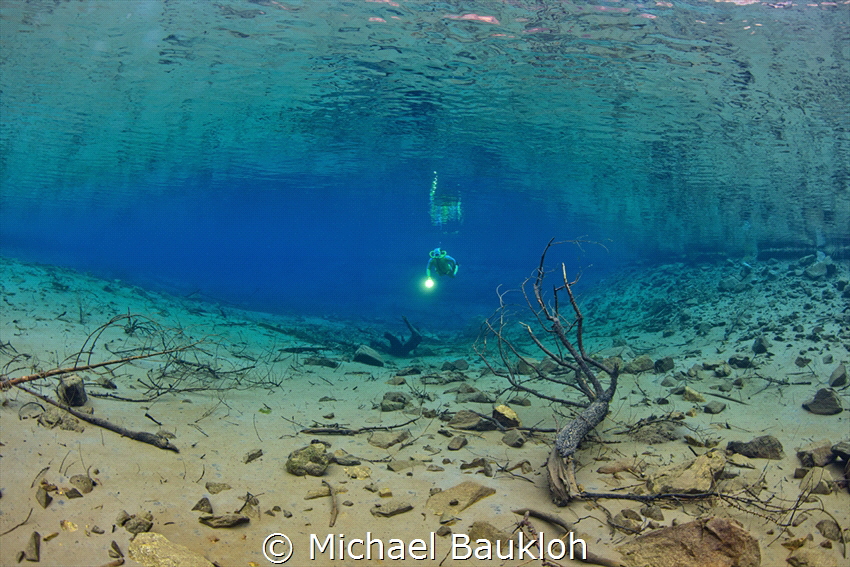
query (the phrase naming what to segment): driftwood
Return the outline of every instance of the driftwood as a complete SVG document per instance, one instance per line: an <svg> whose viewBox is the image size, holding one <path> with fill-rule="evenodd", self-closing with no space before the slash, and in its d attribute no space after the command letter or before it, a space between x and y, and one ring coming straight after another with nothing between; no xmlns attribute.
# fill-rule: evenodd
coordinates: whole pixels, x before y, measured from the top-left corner
<svg viewBox="0 0 850 567"><path fill-rule="evenodd" d="M384 332L384 337L388 340L390 344L387 352L393 356L402 357L408 356L412 350L413 350L422 342L423 338L416 328L410 323L406 317L402 316L403 320L412 334L405 342L388 332Z"/></svg>
<svg viewBox="0 0 850 567"><path fill-rule="evenodd" d="M313 435L336 435L351 436L366 432L377 431L390 430L406 426L418 420L419 416L403 423L386 426L367 426L355 429L343 427L339 425L335 425L306 428L299 431L302 433Z"/></svg>
<svg viewBox="0 0 850 567"><path fill-rule="evenodd" d="M149 433L129 430L114 424L105 419L93 416L76 410L66 405L57 402L23 386L17 385L16 387L38 398L43 401L61 409L69 413L79 419L114 432L126 437L152 445L162 449L170 450L175 452L179 452L178 448L173 445L167 438L157 435Z"/></svg>
<svg viewBox="0 0 850 567"><path fill-rule="evenodd" d="M558 375L544 373L537 367L532 368L532 375L527 378L518 373L516 362L522 358L517 346L507 337L505 295L500 293L500 307L495 318L486 321L485 326L496 338L498 351L503 368L495 368L486 353L486 342L476 345L476 350L491 371L508 379L513 388L543 399L576 409L579 413L559 431L547 463L550 489L554 502L561 507L582 494L575 480L575 467L573 456L584 437L604 419L616 388L619 369L594 359L586 352L583 340L584 319L573 292L573 287L579 279L568 279L565 263L560 265L559 283L553 286L551 300L546 300L543 287L546 274L545 261L547 253L556 241L550 240L543 252L534 276L527 279L522 289L527 303L537 320L537 326L551 336L551 341L544 342L532 326L526 323L519 323L537 348L560 369L568 372L575 379L566 379ZM539 389L547 383L570 387L578 390L585 399L580 401L547 394ZM560 305L565 295L572 312L569 317L562 314ZM607 388L599 379L600 373L608 376Z"/></svg>
<svg viewBox="0 0 850 567"><path fill-rule="evenodd" d="M0 391L9 389L14 386L43 401L57 407L86 422L112 431L126 437L164 449L179 452L177 448L167 439L150 433L127 430L104 419L83 413L68 406L57 402L23 386L22 384L45 378L125 364L133 361L166 355L172 355L192 349L204 341L196 341L171 347L162 342L165 347L160 350L94 363L91 360L95 345L106 330L120 324L124 324L124 332L129 335L139 332L148 332L157 326L146 317L129 313L114 317L89 334L80 350L66 360L73 359L73 364L19 377L11 378L5 375L0 375Z"/></svg>

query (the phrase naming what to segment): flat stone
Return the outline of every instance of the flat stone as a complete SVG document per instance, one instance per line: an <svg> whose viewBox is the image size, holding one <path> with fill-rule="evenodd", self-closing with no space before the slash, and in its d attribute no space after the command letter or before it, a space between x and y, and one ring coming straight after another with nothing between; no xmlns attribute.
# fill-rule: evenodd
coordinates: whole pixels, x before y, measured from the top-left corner
<svg viewBox="0 0 850 567"><path fill-rule="evenodd" d="M243 464L247 464L263 456L263 449L256 449L247 453L243 458Z"/></svg>
<svg viewBox="0 0 850 567"><path fill-rule="evenodd" d="M133 516L124 523L123 526L129 533L138 534L148 532L153 527L153 522L148 518L141 516Z"/></svg>
<svg viewBox="0 0 850 567"><path fill-rule="evenodd" d="M373 508L369 509L373 516L380 517L391 517L412 510L413 506L409 502L394 499L376 504Z"/></svg>
<svg viewBox="0 0 850 567"><path fill-rule="evenodd" d="M346 475L350 478L358 480L363 480L367 479L371 477L371 468L367 466L357 465L359 466L347 467L343 469Z"/></svg>
<svg viewBox="0 0 850 567"><path fill-rule="evenodd" d="M508 543L513 537L511 533L499 529L488 522L484 521L475 521L470 527L467 534L471 541L475 542L479 540L486 540L494 544L497 542L504 544ZM506 549L508 547L502 546Z"/></svg>
<svg viewBox="0 0 850 567"><path fill-rule="evenodd" d="M414 467L414 461L408 460L391 460L387 465L387 469L394 472L398 472Z"/></svg>
<svg viewBox="0 0 850 567"><path fill-rule="evenodd" d="M840 567L840 564L834 553L822 548L804 546L793 551L786 561L792 567Z"/></svg>
<svg viewBox="0 0 850 567"><path fill-rule="evenodd" d="M529 357L524 356L520 356L516 364L516 373L523 375L532 375L536 373L536 368L539 363L536 359Z"/></svg>
<svg viewBox="0 0 850 567"><path fill-rule="evenodd" d="M452 451L458 450L462 448L468 444L468 439L463 435L459 435L452 438L448 445L448 449Z"/></svg>
<svg viewBox="0 0 850 567"><path fill-rule="evenodd" d="M684 400L696 403L703 403L706 401L703 395L689 387L690 386L685 386L684 390L682 395Z"/></svg>
<svg viewBox="0 0 850 567"><path fill-rule="evenodd" d="M361 464L361 460L354 456L341 449L337 449L333 454L333 458L334 462L342 466L355 466Z"/></svg>
<svg viewBox="0 0 850 567"><path fill-rule="evenodd" d="M94 483L91 478L87 475L81 474L76 474L67 480L78 490L84 494L88 494L90 492L94 489Z"/></svg>
<svg viewBox="0 0 850 567"><path fill-rule="evenodd" d="M394 445L402 442L410 437L409 431L405 430L403 431L375 431L371 433L368 439L369 444L384 449L386 449Z"/></svg>
<svg viewBox="0 0 850 567"><path fill-rule="evenodd" d="M129 557L145 567L214 567L214 564L199 554L184 546L171 542L160 533L140 533L129 543Z"/></svg>
<svg viewBox="0 0 850 567"><path fill-rule="evenodd" d="M370 347L365 345L360 345L357 350L356 350L352 360L357 362L372 366L383 367L385 363L381 355L377 351Z"/></svg>
<svg viewBox="0 0 850 567"><path fill-rule="evenodd" d="M636 374L647 371L654 368L654 363L648 355L642 355L628 362L623 369L623 373Z"/></svg>
<svg viewBox="0 0 850 567"><path fill-rule="evenodd" d="M490 495L495 494L495 489L485 486L473 481L465 481L451 488L436 493L430 496L426 504L427 508L435 514L440 515L445 512L456 513L464 510L478 501Z"/></svg>
<svg viewBox="0 0 850 567"><path fill-rule="evenodd" d="M722 411L726 409L726 404L718 401L711 401L704 406L704 412L708 414L718 414L722 412Z"/></svg>
<svg viewBox="0 0 850 567"><path fill-rule="evenodd" d="M841 529L837 523L831 519L824 519L815 524L818 530L824 538L834 541L841 541L842 534Z"/></svg>
<svg viewBox="0 0 850 567"><path fill-rule="evenodd" d="M488 420L484 419L472 411L466 410L459 410L448 423L448 425L457 429L481 431L492 430L497 427Z"/></svg>
<svg viewBox="0 0 850 567"><path fill-rule="evenodd" d="M727 444L727 450L751 458L760 458L778 460L784 458L783 448L778 439L773 436L768 435L755 438L749 442L731 441Z"/></svg>
<svg viewBox="0 0 850 567"><path fill-rule="evenodd" d="M809 492L815 494L827 495L832 493L834 486L834 480L831 476L828 470L822 467L813 467L806 475L800 483L800 487L803 492Z"/></svg>
<svg viewBox="0 0 850 567"><path fill-rule="evenodd" d="M727 460L721 451L710 451L687 463L665 467L651 476L647 484L650 490L655 493L703 493L711 491L717 476L723 469Z"/></svg>
<svg viewBox="0 0 850 567"><path fill-rule="evenodd" d="M760 550L758 540L751 535L736 521L717 517L709 517L678 525L659 529L640 536L616 549L625 557L627 565L661 567L759 567L761 563Z"/></svg>
<svg viewBox="0 0 850 567"><path fill-rule="evenodd" d="M211 494L217 494L223 491L228 490L232 488L229 484L225 483L211 482L207 482L205 485L206 490Z"/></svg>
<svg viewBox="0 0 850 567"><path fill-rule="evenodd" d="M830 388L823 388L817 391L813 399L802 404L803 408L812 413L819 415L834 415L843 412L840 398L836 392Z"/></svg>
<svg viewBox="0 0 850 567"><path fill-rule="evenodd" d="M208 526L214 528L228 528L233 527L250 522L250 517L239 514L225 514L216 516L212 515L199 517L199 521Z"/></svg>
<svg viewBox="0 0 850 567"><path fill-rule="evenodd" d="M815 280L821 279L827 276L829 268L829 263L825 261L818 261L808 266L804 271L805 275L809 278Z"/></svg>
<svg viewBox="0 0 850 567"><path fill-rule="evenodd" d="M490 404L494 402L495 398L489 393L478 390L466 393L458 393L456 396L456 403L477 403Z"/></svg>
<svg viewBox="0 0 850 567"><path fill-rule="evenodd" d="M505 434L502 438L502 442L511 447L518 448L523 446L526 440L525 436L518 430L514 429L507 432Z"/></svg>

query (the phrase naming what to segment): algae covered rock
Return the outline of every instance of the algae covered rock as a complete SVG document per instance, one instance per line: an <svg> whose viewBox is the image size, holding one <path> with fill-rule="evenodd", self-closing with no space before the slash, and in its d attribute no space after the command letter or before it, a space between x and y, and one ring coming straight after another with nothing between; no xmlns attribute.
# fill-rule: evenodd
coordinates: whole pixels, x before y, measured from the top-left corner
<svg viewBox="0 0 850 567"><path fill-rule="evenodd" d="M147 567L170 567L178 565L182 567L213 567L213 563L209 561L201 555L184 546L172 543L162 535L157 533L139 533L131 542L129 546L129 555L131 559Z"/></svg>
<svg viewBox="0 0 850 567"><path fill-rule="evenodd" d="M326 470L331 461L331 457L327 452L327 448L325 444L321 443L313 443L310 445L302 448L295 451L290 454L285 465L286 471L293 475L300 476L310 475L313 476L322 476Z"/></svg>

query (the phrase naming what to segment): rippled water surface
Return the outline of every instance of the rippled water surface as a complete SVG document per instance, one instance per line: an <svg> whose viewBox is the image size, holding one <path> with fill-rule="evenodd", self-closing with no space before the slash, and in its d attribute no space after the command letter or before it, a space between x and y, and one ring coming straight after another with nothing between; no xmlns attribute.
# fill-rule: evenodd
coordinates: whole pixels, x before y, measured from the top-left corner
<svg viewBox="0 0 850 567"><path fill-rule="evenodd" d="M271 307L291 301L352 304L379 296L398 307L420 300L413 290L431 248L440 244L459 257L466 279L456 285L457 298L492 298L495 285L521 280L548 239L584 236L608 243L608 264L631 259L697 258L706 255L754 257L776 249L821 250L839 257L850 243L848 26L850 7L846 2L520 2L190 0L9 1L0 5L0 121L0 247L4 253L83 268L130 279L150 280Z"/></svg>

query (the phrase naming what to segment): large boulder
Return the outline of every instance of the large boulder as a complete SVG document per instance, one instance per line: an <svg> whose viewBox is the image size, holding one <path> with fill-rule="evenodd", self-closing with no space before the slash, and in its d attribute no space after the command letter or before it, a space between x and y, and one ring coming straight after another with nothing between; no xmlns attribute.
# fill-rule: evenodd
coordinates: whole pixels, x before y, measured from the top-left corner
<svg viewBox="0 0 850 567"><path fill-rule="evenodd" d="M678 525L660 529L638 537L632 541L619 547L618 551L624 556L629 567L759 567L761 558L758 541L751 535L736 521L717 517L709 517Z"/></svg>

